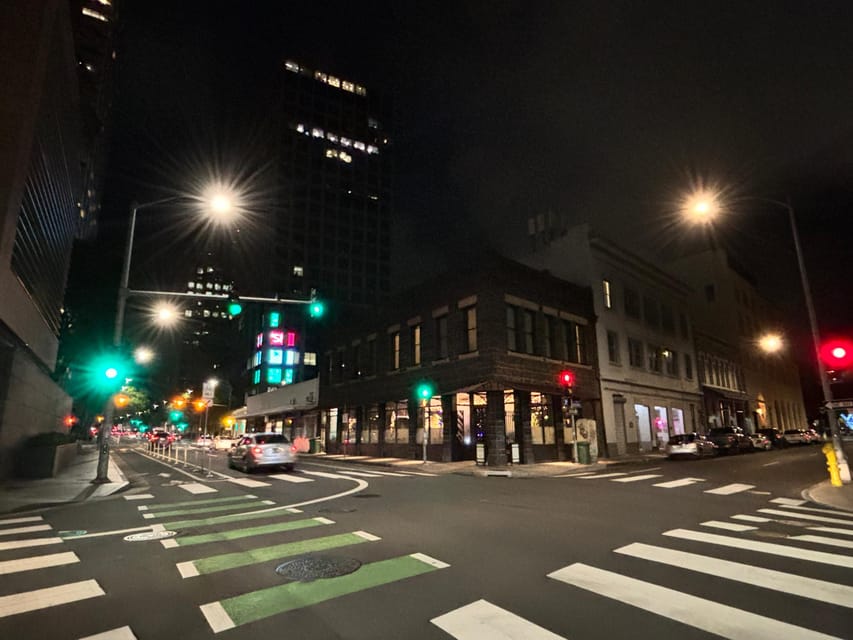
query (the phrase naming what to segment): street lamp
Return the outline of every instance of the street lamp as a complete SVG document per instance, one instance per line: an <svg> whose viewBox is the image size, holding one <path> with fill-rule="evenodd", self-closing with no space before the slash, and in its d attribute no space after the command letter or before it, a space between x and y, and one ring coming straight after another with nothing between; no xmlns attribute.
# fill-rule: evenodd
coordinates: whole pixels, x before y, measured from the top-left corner
<svg viewBox="0 0 853 640"><path fill-rule="evenodd" d="M750 197L747 199L774 205L787 211L796 255L811 332L815 357L817 362L824 403L827 409L830 430L837 458L841 478L844 483L850 483L851 479L848 463L844 453L838 426L831 404L833 397L827 371L821 356L821 342L815 310L796 223L795 212L790 199L783 201L758 197ZM709 223L713 221L713 216L708 217L708 211L722 211L721 199L711 191L696 192L685 199L682 211L689 218L696 219L707 218Z"/></svg>
<svg viewBox="0 0 853 640"><path fill-rule="evenodd" d="M174 196L141 204L136 202L131 204L130 220L118 293L117 308L114 327L113 344L116 348L120 347L122 342L124 321L129 290L129 278L137 214L139 211L174 202L192 199L206 203L207 209L213 213L219 220L232 210L231 200L227 195L218 192L209 194L202 198L194 198L184 195ZM109 458L109 441L114 412L113 402L108 402L104 413L105 417L99 432L99 454L96 477L92 483L100 484L109 482L108 474Z"/></svg>
<svg viewBox="0 0 853 640"><path fill-rule="evenodd" d="M781 335L774 333L768 333L758 338L758 345L761 350L766 353L771 354L777 353L784 348L784 341Z"/></svg>

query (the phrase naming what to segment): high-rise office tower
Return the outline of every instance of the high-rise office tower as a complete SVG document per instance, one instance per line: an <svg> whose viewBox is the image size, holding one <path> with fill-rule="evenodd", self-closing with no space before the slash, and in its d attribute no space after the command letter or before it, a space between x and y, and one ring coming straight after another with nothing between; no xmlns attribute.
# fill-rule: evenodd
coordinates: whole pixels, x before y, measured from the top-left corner
<svg viewBox="0 0 853 640"><path fill-rule="evenodd" d="M382 299L389 291L391 203L391 143L389 135L390 107L377 93L348 79L289 60L282 65L279 101L278 177L279 211L276 217L271 278L272 289L281 294L307 296L314 288L326 299L342 304L368 304Z"/></svg>

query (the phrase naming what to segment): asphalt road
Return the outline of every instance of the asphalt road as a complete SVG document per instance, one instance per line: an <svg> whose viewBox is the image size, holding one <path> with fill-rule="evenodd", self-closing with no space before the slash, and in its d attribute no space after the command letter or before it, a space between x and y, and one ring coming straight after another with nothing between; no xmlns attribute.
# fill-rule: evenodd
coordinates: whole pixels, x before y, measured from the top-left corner
<svg viewBox="0 0 853 640"><path fill-rule="evenodd" d="M613 471L527 479L451 475L431 476L393 469L303 460L295 473L265 472L248 475L226 469L223 455L212 457L212 477L183 470L131 450L116 454L135 488L111 499L47 510L26 522L0 522L0 638L82 638L109 631L107 638L235 638L284 637L314 639L485 639L742 638L850 638L853 627L853 515L824 510L801 501L800 490L826 476L818 447L803 448L706 460L619 467ZM178 533L173 539L127 542L122 537L153 526ZM58 540L34 547L32 540ZM48 561L56 566L23 568Z"/></svg>

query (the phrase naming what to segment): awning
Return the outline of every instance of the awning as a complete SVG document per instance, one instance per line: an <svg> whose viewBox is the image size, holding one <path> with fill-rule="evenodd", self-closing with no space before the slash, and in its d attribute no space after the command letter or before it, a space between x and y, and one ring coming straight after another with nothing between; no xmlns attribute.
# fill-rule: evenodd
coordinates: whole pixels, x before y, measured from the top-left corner
<svg viewBox="0 0 853 640"><path fill-rule="evenodd" d="M315 409L318 404L318 377L304 382L288 385L276 390L248 397L246 408L246 417L267 416Z"/></svg>

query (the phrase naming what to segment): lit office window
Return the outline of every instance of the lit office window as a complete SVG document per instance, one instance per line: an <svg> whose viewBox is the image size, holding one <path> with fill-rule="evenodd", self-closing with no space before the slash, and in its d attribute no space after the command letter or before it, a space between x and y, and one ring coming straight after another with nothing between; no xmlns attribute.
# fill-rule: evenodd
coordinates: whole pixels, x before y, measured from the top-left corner
<svg viewBox="0 0 853 640"><path fill-rule="evenodd" d="M605 279L602 282L605 308L610 309L612 308L611 289L611 285L610 281Z"/></svg>
<svg viewBox="0 0 853 640"><path fill-rule="evenodd" d="M317 358L316 353L310 352L305 352L303 359L304 364L310 366L316 366L317 362Z"/></svg>
<svg viewBox="0 0 853 640"><path fill-rule="evenodd" d="M329 75L327 81L327 83L331 86L338 88L340 88L341 84L341 81L337 77Z"/></svg>
<svg viewBox="0 0 853 640"><path fill-rule="evenodd" d="M83 7L81 11L83 15L90 17L99 21L105 22L109 22L109 19L104 15L87 7Z"/></svg>
<svg viewBox="0 0 853 640"><path fill-rule="evenodd" d="M299 277L305 276L304 275L304 270L302 266L294 266L293 269L293 275Z"/></svg>
<svg viewBox="0 0 853 640"><path fill-rule="evenodd" d="M421 325L416 325L411 328L412 350L412 361L414 365L419 365L421 362Z"/></svg>
<svg viewBox="0 0 853 640"><path fill-rule="evenodd" d="M346 91L350 92L354 92L355 88L354 83L347 81L343 81L341 84L341 88Z"/></svg>
<svg viewBox="0 0 853 640"><path fill-rule="evenodd" d="M323 129L319 128L312 128L312 137L319 138L323 138L325 134L324 133Z"/></svg>
<svg viewBox="0 0 853 640"><path fill-rule="evenodd" d="M477 311L476 306L472 306L463 310L465 317L466 342L465 344L467 353L477 351L478 347L477 334Z"/></svg>

